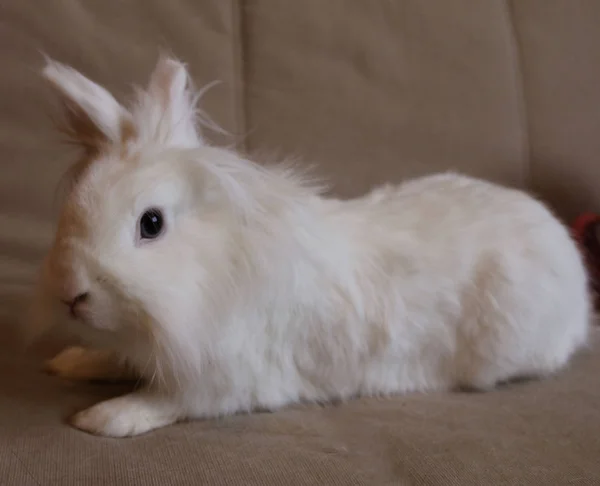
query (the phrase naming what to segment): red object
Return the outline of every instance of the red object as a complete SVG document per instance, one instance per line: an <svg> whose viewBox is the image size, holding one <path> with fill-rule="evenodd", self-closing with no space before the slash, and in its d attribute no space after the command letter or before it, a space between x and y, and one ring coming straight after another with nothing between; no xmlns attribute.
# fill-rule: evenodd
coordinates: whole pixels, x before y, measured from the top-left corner
<svg viewBox="0 0 600 486"><path fill-rule="evenodd" d="M600 214L588 212L583 214L576 218L571 227L573 236L578 243L585 260L589 275L591 288L594 293L596 307L600 309Z"/></svg>

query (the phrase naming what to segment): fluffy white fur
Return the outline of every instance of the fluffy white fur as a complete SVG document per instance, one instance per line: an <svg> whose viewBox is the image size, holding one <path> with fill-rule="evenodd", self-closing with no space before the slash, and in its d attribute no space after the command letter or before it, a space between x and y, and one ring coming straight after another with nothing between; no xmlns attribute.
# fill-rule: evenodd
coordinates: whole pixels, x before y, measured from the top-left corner
<svg viewBox="0 0 600 486"><path fill-rule="evenodd" d="M566 229L541 203L522 192L455 174L436 175L381 188L359 199L344 201L326 198L287 170L260 167L232 152L208 146L197 132L194 101L184 66L175 60L160 59L147 90L141 90L134 106L126 110L104 90L71 69L50 61L44 72L65 100L87 115L104 134L65 202L54 244L43 266L34 314L36 325L67 324L88 346L107 351L87 358L83 352L68 350L49 365L54 372L75 378L115 372L113 359L125 362L149 383L144 389L97 405L74 416L72 424L84 430L107 436L135 435L187 418L211 417L259 408L273 410L295 402L345 399L355 396L449 389L460 386L488 389L502 381L522 376L543 376L560 369L586 340L591 313L586 277L580 256ZM140 241L138 223L141 214L150 206L163 209L167 230L155 241ZM74 320L63 302L82 292L90 292Z"/></svg>

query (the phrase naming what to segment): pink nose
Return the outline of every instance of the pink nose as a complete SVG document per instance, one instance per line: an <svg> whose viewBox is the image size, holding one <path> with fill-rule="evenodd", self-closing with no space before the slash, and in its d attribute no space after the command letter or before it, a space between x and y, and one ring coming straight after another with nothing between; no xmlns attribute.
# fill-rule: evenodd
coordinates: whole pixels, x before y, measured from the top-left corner
<svg viewBox="0 0 600 486"><path fill-rule="evenodd" d="M70 300L61 300L65 305L69 307L69 311L71 316L75 318L80 317L81 313L81 308L89 298L89 292L84 292L77 295Z"/></svg>

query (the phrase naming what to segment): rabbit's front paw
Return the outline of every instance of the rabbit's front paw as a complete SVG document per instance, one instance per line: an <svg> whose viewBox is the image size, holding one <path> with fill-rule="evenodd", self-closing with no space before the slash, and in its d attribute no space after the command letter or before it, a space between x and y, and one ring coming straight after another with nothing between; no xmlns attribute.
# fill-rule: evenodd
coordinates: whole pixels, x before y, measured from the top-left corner
<svg viewBox="0 0 600 486"><path fill-rule="evenodd" d="M102 402L76 414L71 419L71 424L77 428L95 435L110 437L119 437L136 436L173 423L179 418L178 410L174 405L160 397L144 392L136 392Z"/></svg>

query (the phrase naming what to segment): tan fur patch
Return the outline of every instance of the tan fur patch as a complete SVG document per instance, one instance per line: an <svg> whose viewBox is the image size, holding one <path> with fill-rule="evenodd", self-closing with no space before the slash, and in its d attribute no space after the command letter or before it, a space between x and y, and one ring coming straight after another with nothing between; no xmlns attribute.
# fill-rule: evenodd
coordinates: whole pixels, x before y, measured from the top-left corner
<svg viewBox="0 0 600 486"><path fill-rule="evenodd" d="M104 134L84 111L74 104L68 101L63 101L65 117L57 123L57 128L66 138L67 142L83 148L87 155L95 155L99 149L107 140Z"/></svg>
<svg viewBox="0 0 600 486"><path fill-rule="evenodd" d="M137 136L137 130L132 120L128 118L124 118L121 122L121 144L125 145L132 140Z"/></svg>

